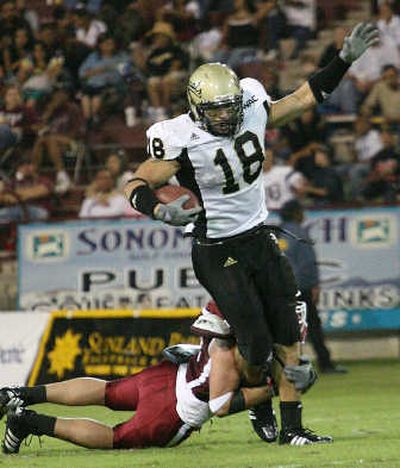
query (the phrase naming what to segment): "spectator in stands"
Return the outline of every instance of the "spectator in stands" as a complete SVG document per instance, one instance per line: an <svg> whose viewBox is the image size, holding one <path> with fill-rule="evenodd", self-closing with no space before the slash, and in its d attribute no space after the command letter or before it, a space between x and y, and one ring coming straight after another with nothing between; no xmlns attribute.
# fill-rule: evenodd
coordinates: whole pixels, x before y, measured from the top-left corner
<svg viewBox="0 0 400 468"><path fill-rule="evenodd" d="M51 51L52 56L57 55L59 56L64 55L63 44L64 39L65 39L63 30L57 27L55 23L48 23L42 25L36 37L44 46L46 50Z"/></svg>
<svg viewBox="0 0 400 468"><path fill-rule="evenodd" d="M369 171L370 162L377 153L383 149L383 144L380 132L373 128L367 117L363 116L359 116L354 124L355 132L355 138L354 149L355 157L353 163L340 168L340 172L343 172L343 168L349 180L350 199L354 200L360 197L363 184L363 182Z"/></svg>
<svg viewBox="0 0 400 468"><path fill-rule="evenodd" d="M202 21L200 31L200 32L194 39L192 44L193 48L192 58L200 65L202 63L211 62L222 40L222 29L220 25L220 19L218 15L209 13Z"/></svg>
<svg viewBox="0 0 400 468"><path fill-rule="evenodd" d="M382 200L386 202L392 202L396 201L396 197L400 192L400 155L396 147L395 135L385 129L381 135L384 148L375 155L371 160L370 169L365 181L362 191L363 197L368 200Z"/></svg>
<svg viewBox="0 0 400 468"><path fill-rule="evenodd" d="M372 125L368 118L364 116L359 116L354 124L355 136L356 136L354 145L355 151L356 161L360 163L369 162L373 156L383 149L383 144L380 132L372 127Z"/></svg>
<svg viewBox="0 0 400 468"><path fill-rule="evenodd" d="M46 177L38 175L32 162L28 159L23 159L18 163L16 171L10 183L4 185L0 193L0 221L15 221L13 222L26 221L43 220L48 218L51 212L53 187L51 180Z"/></svg>
<svg viewBox="0 0 400 468"><path fill-rule="evenodd" d="M310 242L301 242L288 236L286 236L278 241L281 248L287 256L292 267L299 288L301 292L301 300L305 301L307 306L308 338L311 342L317 357L319 369L321 373L332 374L347 373L346 369L334 363L331 358L330 353L325 343L325 339L319 314L317 307L320 291L319 274L316 255L315 251ZM301 204L296 200L291 200L286 203L280 211L280 215L282 222L280 226L301 238L310 241L309 236L306 230L303 226L304 218L304 210Z"/></svg>
<svg viewBox="0 0 400 468"><path fill-rule="evenodd" d="M37 169L41 168L45 153L49 157L56 170L56 180L55 191L60 194L64 193L71 187L71 182L64 165L63 156L67 149L74 148L83 137L85 128L83 116L79 106L71 100L70 92L61 85L60 89L56 90L53 94L42 115L42 122L43 126L39 132L39 136L36 141L33 150L32 156L34 164Z"/></svg>
<svg viewBox="0 0 400 468"><path fill-rule="evenodd" d="M289 29L290 36L296 40L296 45L291 58L295 58L298 56L299 52L303 50L308 40L312 38L316 30L316 0L285 0L283 6L283 10L286 16Z"/></svg>
<svg viewBox="0 0 400 468"><path fill-rule="evenodd" d="M320 205L338 203L342 202L344 198L343 184L340 175L332 166L331 153L329 148L320 143L313 142L291 155L290 161L292 165L304 175L308 181L302 188L302 193L314 203Z"/></svg>
<svg viewBox="0 0 400 468"><path fill-rule="evenodd" d="M3 48L0 60L8 77L12 76L18 67L20 60L25 59L30 57L31 52L33 45L33 39L30 35L30 31L24 28L20 28L15 31L13 39L12 44L8 47Z"/></svg>
<svg viewBox="0 0 400 468"><path fill-rule="evenodd" d="M266 56L267 61L276 59L279 55L280 40L288 36L287 18L284 12L282 3L275 0L259 0L257 5L259 9L261 4L269 3L271 6L269 13L265 16L261 26L263 39L262 49L269 51Z"/></svg>
<svg viewBox="0 0 400 468"><path fill-rule="evenodd" d="M393 40L398 47L400 47L400 17L394 14L393 8L390 2L384 0L379 6L379 18L377 22L377 26L380 32L381 36L388 37Z"/></svg>
<svg viewBox="0 0 400 468"><path fill-rule="evenodd" d="M42 42L37 41L34 45L31 59L22 59L19 63L16 75L22 86L23 92L28 106L34 107L38 100L47 96L51 93L54 85L63 72L64 61L63 57L51 57L49 53Z"/></svg>
<svg viewBox="0 0 400 468"><path fill-rule="evenodd" d="M400 52L395 42L390 37L386 36L387 37L382 37L379 43L369 48L364 55L353 63L348 72L355 82L357 89L364 96L380 78L382 68L386 65L390 64L400 68Z"/></svg>
<svg viewBox="0 0 400 468"><path fill-rule="evenodd" d="M322 108L325 110L337 112L342 112L348 114L356 114L358 109L358 103L361 97L353 79L349 74L346 74L338 86L323 104ZM335 28L334 33L334 40L324 50L320 58L318 66L321 68L325 67L337 54L343 46L344 39L347 33L346 29L340 26Z"/></svg>
<svg viewBox="0 0 400 468"><path fill-rule="evenodd" d="M150 104L148 111L150 119L154 121L164 120L169 112L171 112L172 96L182 89L181 82L187 76L188 58L186 54L180 46L176 43L174 30L169 23L161 22L156 22L153 28L148 34L151 44L147 57L140 55L140 50L136 58L138 65L143 67L148 76L147 88Z"/></svg>
<svg viewBox="0 0 400 468"><path fill-rule="evenodd" d="M375 110L378 109L387 122L396 124L400 124L400 95L399 76L397 68L393 65L386 65L383 69L381 79L374 85L362 106L361 111L363 114L368 116L372 115Z"/></svg>
<svg viewBox="0 0 400 468"><path fill-rule="evenodd" d="M223 27L223 32L222 43L219 50L214 57L215 61L225 63L235 70L240 64L255 60L260 47L260 21L267 16L274 6L272 2L259 4L259 8L257 10L250 0L235 0L234 5L234 12L226 18Z"/></svg>
<svg viewBox="0 0 400 468"><path fill-rule="evenodd" d="M0 151L4 150L13 146L20 142L22 139L33 135L37 129L38 119L34 110L24 105L21 91L17 85L10 85L5 89L4 100L4 105L0 107Z"/></svg>
<svg viewBox="0 0 400 468"><path fill-rule="evenodd" d="M120 148L121 149L116 149L110 153L106 160L105 164L105 168L111 173L116 182L116 188L119 192L123 193L123 189L129 179L133 179L134 175L133 171L129 170L128 165L128 160L127 155L124 149Z"/></svg>
<svg viewBox="0 0 400 468"><path fill-rule="evenodd" d="M124 216L127 212L129 207L124 196L115 189L115 182L110 171L106 169L101 169L96 174L94 182L91 186L90 194L83 201L79 215L80 218L113 217Z"/></svg>
<svg viewBox="0 0 400 468"><path fill-rule="evenodd" d="M99 121L99 116L102 104L103 97L106 92L114 92L123 95L125 91L124 81L119 70L128 60L128 56L125 52L121 52L116 49L116 44L114 39L108 32L99 37L97 50L89 55L79 68L79 75L81 79L83 96L81 102L83 114L86 120L90 123L97 124Z"/></svg>
<svg viewBox="0 0 400 468"><path fill-rule="evenodd" d="M48 49L53 50L56 55L65 56L65 66L72 77L75 88L79 88L79 75L78 77L79 68L83 62L94 49L88 46L84 43L76 39L75 31L71 15L63 6L58 5L53 8L53 22L42 26L40 33L38 37L43 41Z"/></svg>
<svg viewBox="0 0 400 468"><path fill-rule="evenodd" d="M297 119L291 122L283 128L283 134L288 140L292 150L295 152L306 146L312 142L318 142L323 140L325 131L320 115L315 108L313 108L306 111Z"/></svg>
<svg viewBox="0 0 400 468"><path fill-rule="evenodd" d="M145 20L139 6L138 1L130 1L125 10L118 18L118 30L114 32L116 36L126 48L127 47L132 44L138 44L140 39L144 35L146 28Z"/></svg>
<svg viewBox="0 0 400 468"><path fill-rule="evenodd" d="M73 23L75 27L75 33L77 41L81 42L87 46L93 48L95 48L98 43L98 40L101 35L107 31L107 25L101 21L95 18L85 9L84 5L80 4L74 9L73 19Z"/></svg>
<svg viewBox="0 0 400 468"><path fill-rule="evenodd" d="M280 210L285 203L289 201L302 196L304 192L304 188L307 183L307 181L303 174L295 170L291 163L290 159L286 161L280 160L275 158L271 150L267 150L263 166L263 179L267 209L276 211Z"/></svg>
<svg viewBox="0 0 400 468"><path fill-rule="evenodd" d="M39 30L40 21L38 13L33 9L27 8L27 4L26 0L15 0L15 5L18 16L23 19L27 21L30 26L31 30L36 34Z"/></svg>
<svg viewBox="0 0 400 468"><path fill-rule="evenodd" d="M339 175L332 166L330 149L324 145L320 145L314 150L313 161L313 165L309 174L308 177L310 183L305 185L303 189L303 193L312 199L316 205L343 203L344 197L343 183Z"/></svg>
<svg viewBox="0 0 400 468"><path fill-rule="evenodd" d="M197 22L200 18L200 8L198 0L169 0L164 6L159 17L160 20L171 23L176 33L179 42L187 42L193 39L197 31Z"/></svg>
<svg viewBox="0 0 400 468"><path fill-rule="evenodd" d="M13 38L17 29L22 28L26 29L31 32L31 28L29 23L23 18L18 16L14 1L10 0L5 0L7 1L2 2L0 9L0 47L9 47L12 43Z"/></svg>
<svg viewBox="0 0 400 468"><path fill-rule="evenodd" d="M397 159L377 160L372 160L371 169L367 176L365 186L362 191L363 197L367 200L372 200L390 202L395 202L399 193L400 195L400 172L399 155Z"/></svg>

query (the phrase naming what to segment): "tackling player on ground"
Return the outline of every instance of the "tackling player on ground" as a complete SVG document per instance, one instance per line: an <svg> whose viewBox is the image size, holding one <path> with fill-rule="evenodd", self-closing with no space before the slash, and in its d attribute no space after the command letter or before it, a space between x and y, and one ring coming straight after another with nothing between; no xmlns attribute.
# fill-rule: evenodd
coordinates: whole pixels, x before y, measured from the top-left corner
<svg viewBox="0 0 400 468"><path fill-rule="evenodd" d="M229 325L224 321L215 305L209 304L192 326L192 331L202 337L200 346L179 345L164 349L164 354L168 359L135 375L112 381L90 378L79 378L61 382L32 387L0 388L0 418L7 412L7 424L2 446L4 454L18 453L22 442L29 434L50 436L89 448L112 449L174 446L182 442L214 415L223 416L236 413L271 399L273 395L273 387L264 385L245 388L247 378L252 385L260 383L260 375L249 376L244 361L238 353ZM45 402L73 406L100 405L116 410L136 411L135 415L127 421L112 427L91 419L55 417L37 413L25 407Z"/></svg>

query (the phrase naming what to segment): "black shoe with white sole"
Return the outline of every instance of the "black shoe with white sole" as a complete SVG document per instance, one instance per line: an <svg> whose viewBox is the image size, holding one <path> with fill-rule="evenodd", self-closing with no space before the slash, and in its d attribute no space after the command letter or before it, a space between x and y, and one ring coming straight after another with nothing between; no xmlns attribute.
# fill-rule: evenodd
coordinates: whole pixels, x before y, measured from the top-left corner
<svg viewBox="0 0 400 468"><path fill-rule="evenodd" d="M20 406L24 406L25 404L24 400L18 387L13 388L11 387L4 387L0 389L0 421L4 415L9 411L15 410Z"/></svg>
<svg viewBox="0 0 400 468"><path fill-rule="evenodd" d="M28 410L22 407L18 407L15 411L10 411L7 416L6 429L3 441L2 442L2 451L6 454L16 454L19 452L20 446L23 441L28 435L32 433L30 426L27 421L31 416L36 414L34 411Z"/></svg>
<svg viewBox="0 0 400 468"><path fill-rule="evenodd" d="M312 430L305 428L294 429L282 430L279 435L279 444L284 445L284 444L298 446L314 444L332 443L334 439L330 436L322 436L315 434Z"/></svg>
<svg viewBox="0 0 400 468"><path fill-rule="evenodd" d="M268 402L260 404L252 408L248 411L250 421L251 421L254 430L260 439L267 443L271 443L276 441L279 433L278 428L275 412L272 407L271 399Z"/></svg>

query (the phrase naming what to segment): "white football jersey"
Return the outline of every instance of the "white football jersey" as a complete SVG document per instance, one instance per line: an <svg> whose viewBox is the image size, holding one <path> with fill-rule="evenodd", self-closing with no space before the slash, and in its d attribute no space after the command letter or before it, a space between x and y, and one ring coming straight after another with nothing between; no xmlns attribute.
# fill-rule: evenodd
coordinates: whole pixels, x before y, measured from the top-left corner
<svg viewBox="0 0 400 468"><path fill-rule="evenodd" d="M300 187L304 182L304 178L302 174L289 166L273 166L268 172L264 172L263 177L265 193L266 205L269 210L279 210L287 202L296 197L295 189Z"/></svg>
<svg viewBox="0 0 400 468"><path fill-rule="evenodd" d="M199 123L192 120L190 114L183 114L175 118L154 124L147 131L148 152L152 158L168 160L178 159L181 167L176 176L179 184L193 191L204 209L195 224L194 235L212 238L226 237L240 234L265 221L267 214L264 193L262 165L264 160L265 140L265 131L268 117L267 112L270 103L270 99L261 83L251 78L241 79L243 95L244 118L240 129L234 137L221 137L213 135L201 129Z"/></svg>

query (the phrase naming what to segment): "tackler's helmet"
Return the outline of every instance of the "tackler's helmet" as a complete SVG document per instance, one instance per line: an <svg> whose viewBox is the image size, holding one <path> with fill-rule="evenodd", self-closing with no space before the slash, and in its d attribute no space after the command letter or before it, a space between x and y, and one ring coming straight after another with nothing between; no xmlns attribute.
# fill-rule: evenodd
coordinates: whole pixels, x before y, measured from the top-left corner
<svg viewBox="0 0 400 468"><path fill-rule="evenodd" d="M214 301L209 301L207 305L202 310L200 314L191 326L191 330L192 332L201 336L224 338L229 338L233 337L233 333L228 322L227 322Z"/></svg>
<svg viewBox="0 0 400 468"><path fill-rule="evenodd" d="M239 79L235 73L226 65L219 63L208 63L197 68L190 77L187 88L187 95L190 108L193 115L194 119L200 123L203 129L217 136L233 136L239 129L243 120L243 92L241 88Z"/></svg>

